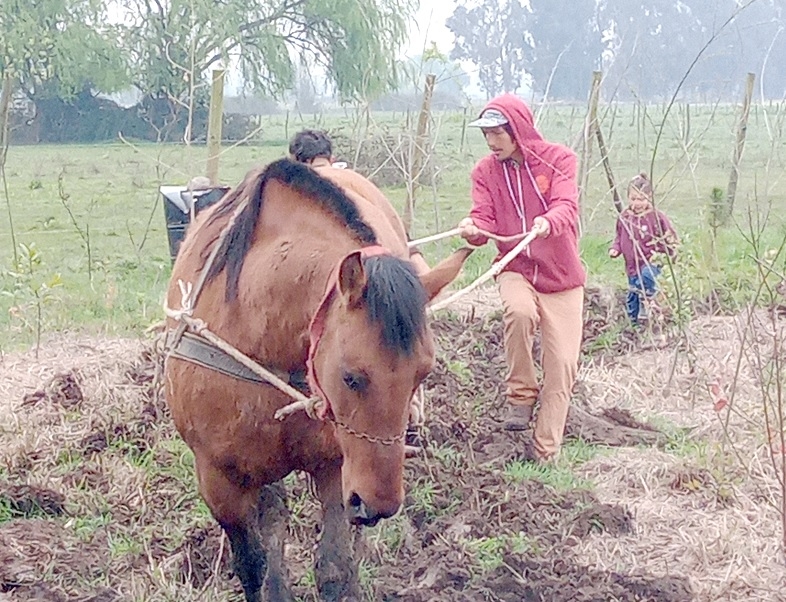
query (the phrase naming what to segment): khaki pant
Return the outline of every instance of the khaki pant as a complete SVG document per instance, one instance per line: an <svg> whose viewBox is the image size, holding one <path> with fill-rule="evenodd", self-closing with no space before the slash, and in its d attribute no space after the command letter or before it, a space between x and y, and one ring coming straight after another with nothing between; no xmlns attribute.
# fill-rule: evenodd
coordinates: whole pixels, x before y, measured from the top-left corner
<svg viewBox="0 0 786 602"><path fill-rule="evenodd" d="M571 395L577 372L583 326L583 286L553 294L539 293L522 275L514 272L504 272L497 278L504 309L504 340L508 369L506 380L508 399L511 404L533 406L540 395L540 407L537 417L534 436L536 453L542 458L549 458L558 452L562 442ZM539 386L533 355L533 344L538 324L541 331L543 386Z"/></svg>

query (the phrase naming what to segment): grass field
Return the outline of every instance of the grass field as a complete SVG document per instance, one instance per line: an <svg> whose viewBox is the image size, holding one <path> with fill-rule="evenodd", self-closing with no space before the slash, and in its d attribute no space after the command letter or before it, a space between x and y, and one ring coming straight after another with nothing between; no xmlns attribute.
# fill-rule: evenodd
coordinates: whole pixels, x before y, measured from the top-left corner
<svg viewBox="0 0 786 602"><path fill-rule="evenodd" d="M0 220L0 347L7 349L31 343L37 331L83 330L93 333L123 333L142 329L161 317L161 298L170 270L166 231L158 187L162 184L182 184L205 170L206 149L202 146L131 144L118 143L89 146L27 146L10 148L5 171L8 191ZM754 251L744 238L749 212L770 212L764 247L778 246L782 237L786 192L783 180L786 161L786 140L782 131L786 110L782 105L753 106L734 213L735 222L718 232L717 263L713 258L708 216L712 188L726 189L729 178L738 107L730 106L673 106L661 130L665 106L624 106L607 108L601 117L612 166L624 197L624 182L639 171L654 172L659 206L671 216L683 240L682 277L690 280L697 296L719 288L744 293L757 264L748 257ZM436 114L433 125L432 186L420 188L412 236L420 236L451 228L470 208L468 174L474 162L487 152L480 132L465 128L465 114ZM220 166L220 180L234 186L251 166L283 156L290 136L303 127L321 127L355 140L366 133L352 113L343 115L294 118L282 115L261 118L262 131L252 145L224 149ZM615 213L596 147L589 158L590 174L582 208L582 253L592 284L624 285L622 262L608 260L606 250L613 233ZM546 106L537 109L540 128L549 139L573 145L582 129L584 107ZM401 135L411 117L400 113L372 115L369 130ZM467 282L487 267L494 253L490 247L472 257L462 281ZM431 245L423 250L432 261L445 255L458 241ZM396 205L403 206L407 191L401 186L384 188ZM14 266L14 247L22 263Z"/></svg>

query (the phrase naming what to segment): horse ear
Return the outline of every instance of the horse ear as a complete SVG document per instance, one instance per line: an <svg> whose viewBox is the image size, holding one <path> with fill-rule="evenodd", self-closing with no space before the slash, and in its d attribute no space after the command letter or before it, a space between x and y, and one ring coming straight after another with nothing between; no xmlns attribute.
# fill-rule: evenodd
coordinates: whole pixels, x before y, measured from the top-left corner
<svg viewBox="0 0 786 602"><path fill-rule="evenodd" d="M358 251L350 254L344 258L339 268L338 281L338 288L342 296L347 299L347 307L354 308L360 304L366 284L366 277L361 258L361 253Z"/></svg>
<svg viewBox="0 0 786 602"><path fill-rule="evenodd" d="M431 301L442 289L453 281L458 275L464 263L474 249L466 247L457 250L426 273L420 276L421 282L426 290L428 301Z"/></svg>

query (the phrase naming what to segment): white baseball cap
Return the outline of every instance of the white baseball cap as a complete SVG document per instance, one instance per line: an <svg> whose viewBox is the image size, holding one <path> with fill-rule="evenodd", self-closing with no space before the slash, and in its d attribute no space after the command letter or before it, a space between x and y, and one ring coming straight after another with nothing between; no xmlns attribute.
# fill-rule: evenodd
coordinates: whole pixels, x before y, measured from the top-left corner
<svg viewBox="0 0 786 602"><path fill-rule="evenodd" d="M498 127L508 123L508 119L499 111L495 109L488 109L483 112L479 118L469 123L468 126L472 127L489 128Z"/></svg>

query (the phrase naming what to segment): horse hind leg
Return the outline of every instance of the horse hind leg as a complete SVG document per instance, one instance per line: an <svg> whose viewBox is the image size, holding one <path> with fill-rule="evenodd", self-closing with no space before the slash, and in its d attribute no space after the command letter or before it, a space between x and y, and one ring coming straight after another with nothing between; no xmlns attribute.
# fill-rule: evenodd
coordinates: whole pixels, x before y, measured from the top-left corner
<svg viewBox="0 0 786 602"><path fill-rule="evenodd" d="M320 599L326 602L359 602L362 598L357 572L351 528L346 518L342 503L340 462L313 475L323 512L323 526L317 546L315 564L315 576Z"/></svg>

